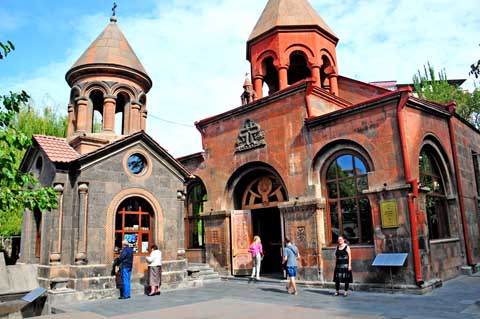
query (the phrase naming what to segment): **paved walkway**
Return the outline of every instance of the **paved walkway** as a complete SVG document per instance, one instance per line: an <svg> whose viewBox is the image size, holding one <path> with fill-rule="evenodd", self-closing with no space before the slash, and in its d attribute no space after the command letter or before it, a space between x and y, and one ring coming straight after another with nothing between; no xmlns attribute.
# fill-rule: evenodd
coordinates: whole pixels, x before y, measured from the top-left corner
<svg viewBox="0 0 480 319"><path fill-rule="evenodd" d="M332 290L323 289L299 288L299 296L287 295L284 286L260 283L222 282L208 285L202 288L168 291L159 296L151 297L138 295L126 300L109 299L75 304L64 309L69 313L58 316L48 316L44 318L90 318L94 319L99 318L132 319L137 318L174 318L178 319L197 318L213 319L220 318L242 319L249 318L273 318L277 319L304 318L324 318L328 319L349 318L428 319L439 318L465 319L480 318L480 275L462 276L445 283L443 287L425 295L386 294L362 292L353 292L347 297L334 297Z"/></svg>

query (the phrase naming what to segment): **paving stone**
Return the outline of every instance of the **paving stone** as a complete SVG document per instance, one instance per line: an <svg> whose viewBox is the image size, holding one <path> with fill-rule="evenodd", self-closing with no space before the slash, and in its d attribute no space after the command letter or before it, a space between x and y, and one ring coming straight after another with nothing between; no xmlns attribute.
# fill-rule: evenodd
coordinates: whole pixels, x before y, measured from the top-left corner
<svg viewBox="0 0 480 319"><path fill-rule="evenodd" d="M388 294L354 291L347 297L334 297L332 289L299 288L299 296L293 296L286 293L284 283L265 282L253 283L232 281L208 284L201 288L164 291L160 296L152 297L137 295L127 300L110 299L69 305L62 309L68 312L92 312L105 317L118 319L129 318L160 318L171 317L180 319L187 318L259 318L263 317L288 318L362 318L411 319L419 318L426 319L465 319L480 318L480 277L472 276L463 276L446 282L443 287L425 295Z"/></svg>

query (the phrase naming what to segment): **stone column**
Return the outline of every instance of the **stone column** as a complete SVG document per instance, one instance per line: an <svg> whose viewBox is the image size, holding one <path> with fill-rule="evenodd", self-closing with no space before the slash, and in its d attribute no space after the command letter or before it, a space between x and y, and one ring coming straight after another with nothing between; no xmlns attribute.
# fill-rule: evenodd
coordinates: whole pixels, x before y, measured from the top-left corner
<svg viewBox="0 0 480 319"><path fill-rule="evenodd" d="M115 119L116 97L111 95L107 95L104 99L103 110L103 131L106 132L114 132Z"/></svg>
<svg viewBox="0 0 480 319"><path fill-rule="evenodd" d="M23 213L22 230L22 236L20 244L20 257L18 261L22 263L34 263L35 256L34 252L35 248L35 242L34 223L33 212L26 208Z"/></svg>
<svg viewBox="0 0 480 319"><path fill-rule="evenodd" d="M335 95L338 96L339 92L338 91L338 77L336 73L332 73L334 74L329 75L328 80L329 78L330 86L330 92Z"/></svg>
<svg viewBox="0 0 480 319"><path fill-rule="evenodd" d="M130 124L130 130L129 134L132 134L139 131L141 128L141 116L140 111L141 105L137 102L133 102L131 103Z"/></svg>
<svg viewBox="0 0 480 319"><path fill-rule="evenodd" d="M321 87L321 79L320 70L321 66L317 64L313 64L311 68L312 76L315 82L314 81L314 85Z"/></svg>
<svg viewBox="0 0 480 319"><path fill-rule="evenodd" d="M80 97L76 99L77 107L76 124L76 128L75 132L84 133L87 131L88 107L88 99L85 97Z"/></svg>
<svg viewBox="0 0 480 319"><path fill-rule="evenodd" d="M67 137L71 136L75 131L75 119L74 106L73 104L69 104L68 107L68 116L67 133Z"/></svg>
<svg viewBox="0 0 480 319"><path fill-rule="evenodd" d="M48 265L50 261L51 241L53 235L51 231L52 227L53 221L52 211L41 212L41 227L40 250L40 258L39 263L42 265Z"/></svg>
<svg viewBox="0 0 480 319"><path fill-rule="evenodd" d="M286 65L281 65L278 67L279 81L279 91L288 87L288 66Z"/></svg>
<svg viewBox="0 0 480 319"><path fill-rule="evenodd" d="M325 240L326 236L325 231L325 216L326 212L325 199L320 204L320 202L316 205L315 216L316 230L317 252L316 250L317 257L317 261L319 272L319 278L323 283L324 279L323 275L324 267L322 252L322 248L326 245Z"/></svg>
<svg viewBox="0 0 480 319"><path fill-rule="evenodd" d="M264 79L262 75L256 75L254 79L254 89L256 93L257 98L259 99L263 97L263 79Z"/></svg>
<svg viewBox="0 0 480 319"><path fill-rule="evenodd" d="M63 194L64 188L63 184L59 183L54 185L54 188L58 195L58 206L56 210L52 210L51 215L52 213L52 230L56 233L52 233L52 240L50 258L50 264L56 264L60 263L61 259L62 238L63 216Z"/></svg>
<svg viewBox="0 0 480 319"><path fill-rule="evenodd" d="M87 246L88 208L88 183L79 183L78 189L79 195L79 216L77 246L75 258L75 264L87 264Z"/></svg>
<svg viewBox="0 0 480 319"><path fill-rule="evenodd" d="M144 131L146 131L146 127L147 117L148 113L146 109L142 110L141 113L141 125L140 129ZM143 107L145 108L145 106Z"/></svg>

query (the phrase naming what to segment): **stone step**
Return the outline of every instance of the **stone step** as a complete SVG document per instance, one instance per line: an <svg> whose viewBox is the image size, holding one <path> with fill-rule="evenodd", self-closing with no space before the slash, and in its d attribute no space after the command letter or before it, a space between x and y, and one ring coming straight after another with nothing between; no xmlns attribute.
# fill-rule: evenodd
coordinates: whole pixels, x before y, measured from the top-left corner
<svg viewBox="0 0 480 319"><path fill-rule="evenodd" d="M208 269L201 269L199 272L200 275L205 275L215 273L217 273L213 270L215 269L210 268Z"/></svg>
<svg viewBox="0 0 480 319"><path fill-rule="evenodd" d="M214 273L206 275L199 277L204 280L217 279L221 279L221 278L218 273Z"/></svg>
<svg viewBox="0 0 480 319"><path fill-rule="evenodd" d="M186 268L189 270L203 270L214 269L210 267L211 266L206 265L190 266L190 265Z"/></svg>
<svg viewBox="0 0 480 319"><path fill-rule="evenodd" d="M190 281L201 282L201 283L206 282L217 282L221 281L221 278L217 272L211 267L207 264L203 263L189 263L187 269L187 270L189 274L189 279Z"/></svg>
<svg viewBox="0 0 480 319"><path fill-rule="evenodd" d="M209 264L205 263L197 263L189 262L188 265L188 267L193 266L193 267L198 266L205 266L210 267Z"/></svg>

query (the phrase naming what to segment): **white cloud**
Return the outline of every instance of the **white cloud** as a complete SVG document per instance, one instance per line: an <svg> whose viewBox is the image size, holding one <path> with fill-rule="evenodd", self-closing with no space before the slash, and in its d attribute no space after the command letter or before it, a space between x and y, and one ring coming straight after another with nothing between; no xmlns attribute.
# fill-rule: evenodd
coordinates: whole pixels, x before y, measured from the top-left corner
<svg viewBox="0 0 480 319"><path fill-rule="evenodd" d="M169 124L154 117L192 125L195 121L238 107L245 73L251 69L245 59L247 39L262 11L266 1L250 0L224 0L198 1L176 0L167 5L160 3L147 17L137 16L118 16L120 26L154 83L148 98L149 117L146 129L158 142L175 156L201 151L201 138L195 128ZM419 2L411 0L395 1L311 0L312 4L340 39L337 51L340 74L366 81L385 80L396 80L410 83L412 75L428 61L438 69L446 68L449 78L467 78L470 64L480 58L480 22L476 15L476 1L427 0ZM6 80L0 78L0 87L13 82L13 88L26 88L38 101L47 93L66 108L69 89L64 79L64 75L74 62L108 23L108 16L98 15L72 18L72 35L75 39L75 46L66 49L66 61L53 61L32 71L28 76Z"/></svg>

